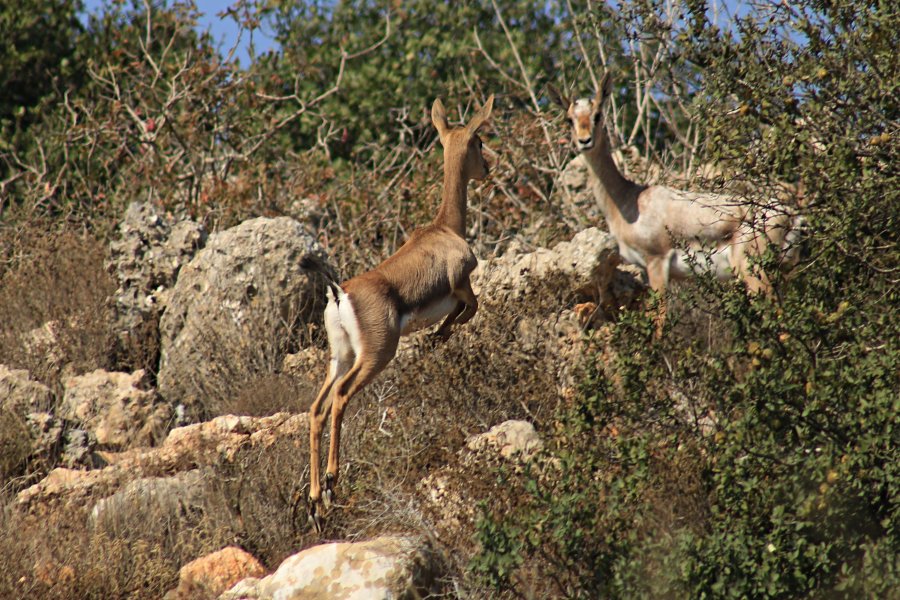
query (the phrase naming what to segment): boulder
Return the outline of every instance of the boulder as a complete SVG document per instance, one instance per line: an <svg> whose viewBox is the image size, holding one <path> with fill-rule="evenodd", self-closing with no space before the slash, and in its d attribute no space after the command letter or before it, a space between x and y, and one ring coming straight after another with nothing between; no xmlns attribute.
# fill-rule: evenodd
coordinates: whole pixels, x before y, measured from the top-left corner
<svg viewBox="0 0 900 600"><path fill-rule="evenodd" d="M129 205L119 228L119 238L110 244L111 259L107 266L119 283L114 298L116 313L116 330L122 343L138 344L145 343L143 325L155 326L156 319L165 307L171 290L183 265L187 264L206 242L207 233L203 225L190 220L177 220L170 215L158 211L150 203L134 202Z"/></svg>
<svg viewBox="0 0 900 600"><path fill-rule="evenodd" d="M110 372L100 369L90 373L65 379L63 399L58 409L58 416L78 423L91 434L100 448L115 450L123 450L131 447L155 445L164 435L172 416L172 410L170 406L161 402L154 390L145 388L145 373L142 369L132 373Z"/></svg>
<svg viewBox="0 0 900 600"><path fill-rule="evenodd" d="M298 222L286 217L253 219L210 237L206 246L180 273L160 322L161 361L158 376L159 391L168 402L185 405L189 412L197 413L233 395L235 384L247 381L260 372L277 372L286 353L295 349L293 336L309 319L321 318L325 297L321 276L308 273L299 267L302 257L313 254L323 258L323 250Z"/></svg>
<svg viewBox="0 0 900 600"><path fill-rule="evenodd" d="M62 424L49 411L53 403L53 394L47 386L32 380L27 370L10 369L8 366L0 364L0 479L5 480L9 477L18 474L29 465L53 461L59 449L63 432Z"/></svg>
<svg viewBox="0 0 900 600"><path fill-rule="evenodd" d="M435 560L429 546L416 539L404 537L382 536L369 541L322 544L305 550L286 559L273 574L260 579L252 578L245 579L220 596L220 600L368 600L427 597L436 571Z"/></svg>
<svg viewBox="0 0 900 600"><path fill-rule="evenodd" d="M529 253L508 252L501 257L488 261L481 262L472 281L477 293L483 292L493 298L504 297L514 300L522 297L531 286L557 274L565 275L572 291L582 297L596 300L604 313L613 313L621 306L629 305L643 288L640 278L633 270L620 268L621 260L618 253L618 244L611 234L596 228L588 228L578 233L569 241L561 242L551 249L539 248Z"/></svg>
<svg viewBox="0 0 900 600"><path fill-rule="evenodd" d="M103 499L113 495L133 481L157 477L166 477L234 460L239 449L258 447L267 448L283 438L305 440L308 435L307 416L279 413L268 417L258 418L227 415L206 422L173 429L160 446L153 448L136 448L121 452L97 451L98 458L105 464L102 468L83 470L59 468L53 470L42 480L17 494L14 506L21 512L36 515L44 515L57 510L65 510L73 504L95 506Z"/></svg>
<svg viewBox="0 0 900 600"><path fill-rule="evenodd" d="M260 562L250 554L238 547L230 546L190 562L180 569L178 586L164 595L164 600L193 600L197 598L215 598L245 578L265 576L266 571Z"/></svg>
<svg viewBox="0 0 900 600"><path fill-rule="evenodd" d="M492 450L498 453L502 458L507 459L519 458L527 460L543 448L543 443L533 426L530 422L519 420L509 420L491 428L488 432L472 436L466 441L466 447L474 453L484 452Z"/></svg>
<svg viewBox="0 0 900 600"><path fill-rule="evenodd" d="M459 451L459 461L432 472L418 483L418 489L424 500L423 504L426 511L430 512L436 525L436 533L439 539L452 539L461 534L470 535L474 533L475 511L479 502L490 499L493 489L497 484L494 471L501 463L520 471L526 463L536 460L544 444L531 423L519 420L510 420L493 427L487 432L469 437L465 447ZM479 479L480 474L487 475Z"/></svg>
<svg viewBox="0 0 900 600"><path fill-rule="evenodd" d="M121 536L122 532L139 531L149 523L170 523L177 522L181 514L188 514L203 508L208 484L212 479L211 474L200 469L194 469L163 477L144 477L130 481L114 493L97 501L90 514L90 523L93 528L104 531L112 535Z"/></svg>
<svg viewBox="0 0 900 600"><path fill-rule="evenodd" d="M22 416L31 412L46 412L52 408L53 398L51 390L42 383L32 380L27 370L11 369L6 365L0 364L0 405L3 409L10 410Z"/></svg>

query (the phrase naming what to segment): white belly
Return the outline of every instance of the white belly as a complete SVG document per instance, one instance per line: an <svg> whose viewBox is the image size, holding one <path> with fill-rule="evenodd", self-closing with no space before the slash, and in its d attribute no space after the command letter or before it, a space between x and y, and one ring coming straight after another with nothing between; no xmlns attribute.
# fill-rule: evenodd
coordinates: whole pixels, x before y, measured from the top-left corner
<svg viewBox="0 0 900 600"><path fill-rule="evenodd" d="M407 314L402 315L400 323L401 331L401 335L407 335L421 329L426 328L436 323L444 318L456 307L458 300L452 296L447 296L445 298Z"/></svg>
<svg viewBox="0 0 900 600"><path fill-rule="evenodd" d="M628 263L636 265L646 269L646 263L641 253L636 249L623 242L619 242L618 248L620 256Z"/></svg>

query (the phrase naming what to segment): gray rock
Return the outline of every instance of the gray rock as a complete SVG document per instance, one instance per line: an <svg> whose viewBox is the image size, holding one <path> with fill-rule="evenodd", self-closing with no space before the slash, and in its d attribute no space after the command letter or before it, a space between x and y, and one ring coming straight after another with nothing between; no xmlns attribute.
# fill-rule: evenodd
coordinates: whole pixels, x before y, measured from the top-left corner
<svg viewBox="0 0 900 600"><path fill-rule="evenodd" d="M383 536L369 541L324 544L312 547L286 559L273 574L263 578L246 578L220 596L219 600L302 600L382 600L426 597L436 572L434 558L429 547L419 540L403 537Z"/></svg>
<svg viewBox="0 0 900 600"><path fill-rule="evenodd" d="M72 468L78 466L89 465L92 461L91 456L96 443L85 429L71 429L65 432L64 439L64 446L61 457L61 462L68 468Z"/></svg>
<svg viewBox="0 0 900 600"><path fill-rule="evenodd" d="M94 506L90 515L90 523L92 527L114 534L124 531L142 531L150 524L174 523L179 521L183 515L203 507L211 474L198 469L178 473L168 477L147 477L133 480L111 495L98 501Z"/></svg>
<svg viewBox="0 0 900 600"><path fill-rule="evenodd" d="M48 462L52 462L57 455L62 444L64 429L64 421L47 412L33 412L26 415L26 422L32 437L32 458Z"/></svg>
<svg viewBox="0 0 900 600"><path fill-rule="evenodd" d="M580 296L596 300L603 311L611 312L628 303L644 288L632 272L619 268L621 259L618 253L618 245L613 235L595 228L588 228L578 233L570 241L558 243L553 249L539 248L533 252L522 254L511 252L491 261L482 262L472 281L477 292L488 294L492 297L506 297L514 300L523 296L533 283L540 282L555 274L564 274L569 281L570 289Z"/></svg>
<svg viewBox="0 0 900 600"><path fill-rule="evenodd" d="M235 384L246 382L259 373L277 372L286 353L296 349L292 336L311 319L321 318L325 296L321 277L302 270L299 265L304 256L312 254L324 258L323 250L298 222L286 217L254 219L210 237L206 246L180 273L160 322L161 357L158 381L160 393L172 404L181 403L195 413L233 395Z"/></svg>
<svg viewBox="0 0 900 600"><path fill-rule="evenodd" d="M467 448L473 452L482 452L492 449L505 459L511 459L515 457L522 459L527 459L543 448L543 443L532 424L526 421L518 420L509 420L491 428L488 432L469 437L466 442Z"/></svg>
<svg viewBox="0 0 900 600"><path fill-rule="evenodd" d="M445 466L433 472L420 481L417 487L424 501L424 507L432 515L439 537L454 537L465 531L464 535L473 535L477 508L479 502L490 499L473 491L477 489L485 490L497 485L496 477L492 474L499 464L503 464L518 471L527 463L533 463L543 447L543 442L531 423L519 420L510 420L493 427L487 432L469 437L464 448L459 451L459 459L456 463ZM485 473L490 475L479 486L474 484L473 478Z"/></svg>
<svg viewBox="0 0 900 600"><path fill-rule="evenodd" d="M27 470L27 465L42 462L52 463L58 450L62 429L48 412L52 407L52 394L49 388L38 382L31 380L27 370L10 369L5 365L0 365L0 480L22 473L23 469Z"/></svg>
<svg viewBox="0 0 900 600"><path fill-rule="evenodd" d="M119 229L120 237L110 245L111 257L108 267L118 281L118 287L114 299L117 316L116 327L122 343L140 344L144 342L143 324L153 324L167 303L169 292L175 281L182 266L187 263L206 242L207 233L203 225L189 220L177 221L169 215L161 214L148 203L134 202L128 208Z"/></svg>
<svg viewBox="0 0 900 600"><path fill-rule="evenodd" d="M51 390L46 386L39 382L32 380L27 370L11 369L6 365L0 364L0 407L10 410L21 416L31 412L46 412L52 408L53 398Z"/></svg>

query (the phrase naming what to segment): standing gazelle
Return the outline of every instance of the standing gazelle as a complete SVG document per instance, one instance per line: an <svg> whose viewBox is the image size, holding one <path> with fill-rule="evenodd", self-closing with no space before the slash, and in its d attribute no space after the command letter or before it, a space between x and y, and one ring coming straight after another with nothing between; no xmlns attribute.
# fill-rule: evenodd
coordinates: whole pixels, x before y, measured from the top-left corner
<svg viewBox="0 0 900 600"><path fill-rule="evenodd" d="M629 180L620 173L612 158L610 141L603 122L603 107L611 92L610 76L607 71L593 99L568 100L552 86L548 88L553 98L564 110L573 127L573 140L578 150L584 155L589 168L592 191L607 221L610 232L616 239L623 259L646 270L651 289L663 294L671 278L683 279L698 269L709 268L721 279L739 274L751 292L767 292L771 286L765 274L752 273L749 257L762 255L769 243L786 251L785 259L794 259L796 231L787 232L792 221L786 209L774 203L759 208L727 195L681 191L658 185L644 186ZM657 334L661 333L665 317L665 303L661 304L657 321Z"/></svg>
<svg viewBox="0 0 900 600"><path fill-rule="evenodd" d="M492 95L466 126L450 127L441 99L435 100L432 109L432 120L444 149L444 173L442 202L432 223L413 232L407 242L393 255L373 269L340 284L330 280L324 318L331 354L330 368L325 381L310 409L310 468L309 517L316 529L321 529L316 507L322 500L319 472L320 440L328 409L332 408L332 422L325 485L325 500L332 503L338 475L340 435L343 415L350 399L380 373L395 355L400 337L430 326L446 318L433 335L440 339L448 339L454 324L464 324L474 316L479 304L468 280L478 261L464 238L467 206L467 185L470 180L484 180L490 169L482 154L482 143L477 132L490 116L493 103ZM301 266L324 273L323 266L307 259Z"/></svg>

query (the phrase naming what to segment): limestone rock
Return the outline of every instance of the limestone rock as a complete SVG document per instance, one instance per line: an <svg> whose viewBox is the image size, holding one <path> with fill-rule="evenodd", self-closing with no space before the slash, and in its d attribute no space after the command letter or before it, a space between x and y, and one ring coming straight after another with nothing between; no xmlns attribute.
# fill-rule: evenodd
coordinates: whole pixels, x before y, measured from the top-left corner
<svg viewBox="0 0 900 600"><path fill-rule="evenodd" d="M283 217L250 219L234 228L210 236L207 244L180 273L160 322L161 361L158 377L159 391L168 402L184 404L190 410L199 408L201 402L218 402L231 396L233 384L260 372L277 371L285 354L291 350L291 336L309 320L321 317L325 297L321 277L302 270L299 265L304 256L314 254L323 257L323 251L311 235L294 219Z"/></svg>
<svg viewBox="0 0 900 600"><path fill-rule="evenodd" d="M643 286L631 270L619 268L618 244L612 235L596 228L588 228L578 233L569 241L559 243L553 249L541 248L529 253L510 252L496 259L480 263L473 282L477 293L484 292L496 298L505 296L514 299L521 297L534 282L542 281L554 274L562 274L567 277L572 291L584 297L597 300L603 311L613 312L621 306L630 304Z"/></svg>
<svg viewBox="0 0 900 600"><path fill-rule="evenodd" d="M43 462L52 462L57 454L63 430L61 422L48 412L52 406L52 393L45 385L31 379L27 370L11 369L5 365L0 365L0 479L4 480L11 476L19 474L30 465Z"/></svg>
<svg viewBox="0 0 900 600"><path fill-rule="evenodd" d="M73 503L94 505L136 480L155 477L168 476L233 460L239 449L249 447L268 447L284 438L306 440L308 433L307 416L280 413L264 418L224 416L209 421L172 430L160 446L153 448L136 448L121 452L96 452L106 466L91 470L55 469L41 481L18 493L14 505L20 512L41 515L58 510L64 510Z"/></svg>
<svg viewBox="0 0 900 600"><path fill-rule="evenodd" d="M164 523L177 522L179 515L201 509L211 474L200 469L193 469L165 477L145 477L131 481L111 495L98 501L91 510L90 521L92 526L115 535L123 531L138 531L148 523Z"/></svg>
<svg viewBox="0 0 900 600"><path fill-rule="evenodd" d="M108 449L121 450L131 447L153 445L161 439L171 418L171 406L161 403L155 391L143 389L145 374L142 369L133 373L109 372L100 370L65 380L63 400L59 407L59 416L79 423L90 432L100 447Z"/></svg>
<svg viewBox="0 0 900 600"><path fill-rule="evenodd" d="M254 557L238 547L230 546L190 562L180 569L178 586L164 595L164 600L192 600L196 598L215 598L242 580L249 577L263 577L266 572L261 563Z"/></svg>
<svg viewBox="0 0 900 600"><path fill-rule="evenodd" d="M26 415L26 420L32 439L32 457L52 461L56 455L63 439L64 423L49 412L33 412Z"/></svg>
<svg viewBox="0 0 900 600"><path fill-rule="evenodd" d="M11 369L6 365L0 364L0 407L22 415L32 412L45 412L51 409L53 400L51 390L46 386L39 382L32 380L27 370Z"/></svg>
<svg viewBox="0 0 900 600"><path fill-rule="evenodd" d="M220 596L220 600L356 600L380 600L426 597L436 570L430 548L418 540L403 537L383 536L369 541L322 544L305 550L286 559L272 575L259 579L253 578L245 579Z"/></svg>
<svg viewBox="0 0 900 600"><path fill-rule="evenodd" d="M461 451L457 463L448 465L430 474L419 482L418 489L424 499L425 508L432 513L439 537L454 537L465 531L469 534L474 533L475 508L480 501L489 499L489 489L496 484L493 475L483 482L472 478L481 473L492 473L495 466L502 462L520 470L525 463L533 460L543 447L543 443L532 424L525 421L510 420L491 428L488 432L470 437Z"/></svg>
<svg viewBox="0 0 900 600"><path fill-rule="evenodd" d="M558 179L559 185L557 190L558 199L568 220L575 223L590 224L601 224L603 217L590 185L588 167L583 155L579 153L564 167Z"/></svg>
<svg viewBox="0 0 900 600"><path fill-rule="evenodd" d="M64 435L64 446L61 458L62 464L69 468L80 466L91 465L93 462L92 458L94 449L96 445L95 438L83 429L74 428L66 431Z"/></svg>
<svg viewBox="0 0 900 600"><path fill-rule="evenodd" d="M316 384L321 383L325 375L330 353L327 350L311 346L303 349L296 353L286 355L282 363L281 372L296 379Z"/></svg>
<svg viewBox="0 0 900 600"><path fill-rule="evenodd" d="M466 447L473 452L483 452L489 449L497 451L502 458L509 459L514 457L528 459L543 448L543 443L533 426L530 422L519 420L509 420L491 428L488 432L470 437L466 442Z"/></svg>
<svg viewBox="0 0 900 600"><path fill-rule="evenodd" d="M119 227L120 238L110 245L111 259L108 266L119 284L114 299L117 316L116 328L123 343L139 344L143 342L141 326L146 323L153 324L168 302L168 296L180 270L206 242L207 233L203 225L190 220L177 220L170 215L162 214L148 203L133 202L129 206Z"/></svg>

